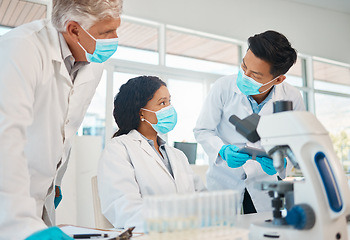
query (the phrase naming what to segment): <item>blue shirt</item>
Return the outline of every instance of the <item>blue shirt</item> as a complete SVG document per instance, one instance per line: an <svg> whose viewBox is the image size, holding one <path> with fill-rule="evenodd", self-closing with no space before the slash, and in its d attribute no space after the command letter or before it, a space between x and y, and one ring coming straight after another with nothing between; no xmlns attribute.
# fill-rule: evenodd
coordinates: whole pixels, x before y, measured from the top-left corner
<svg viewBox="0 0 350 240"><path fill-rule="evenodd" d="M266 98L259 104L258 104L252 96L248 95L247 97L249 101L252 108L253 112L254 113L258 114L266 103L270 100L272 99L272 92L274 91L270 90L270 92Z"/></svg>
<svg viewBox="0 0 350 240"><path fill-rule="evenodd" d="M172 169L170 163L169 158L166 151L165 146L166 142L158 136L157 137L157 142L159 146L159 148L160 154L156 149L154 143L154 141L146 138L146 137L141 134L141 135L151 146L157 154L162 160L164 164L168 170L170 174L174 177Z"/></svg>

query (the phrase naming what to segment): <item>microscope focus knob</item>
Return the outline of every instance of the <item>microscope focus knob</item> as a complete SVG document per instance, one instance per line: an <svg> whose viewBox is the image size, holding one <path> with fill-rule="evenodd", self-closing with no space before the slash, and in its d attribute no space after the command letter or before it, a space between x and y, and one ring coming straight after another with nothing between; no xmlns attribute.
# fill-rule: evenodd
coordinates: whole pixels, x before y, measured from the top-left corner
<svg viewBox="0 0 350 240"><path fill-rule="evenodd" d="M300 204L292 207L288 212L286 218L287 223L290 225L294 226L296 229L303 230L311 229L314 225L316 220L314 211L313 210L309 205L305 204Z"/></svg>

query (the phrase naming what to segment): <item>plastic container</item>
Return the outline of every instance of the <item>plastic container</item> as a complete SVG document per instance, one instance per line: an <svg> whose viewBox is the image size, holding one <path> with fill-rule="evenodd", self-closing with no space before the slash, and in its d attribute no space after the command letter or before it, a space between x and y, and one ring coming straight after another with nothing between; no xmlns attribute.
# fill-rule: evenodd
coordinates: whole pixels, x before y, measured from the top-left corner
<svg viewBox="0 0 350 240"><path fill-rule="evenodd" d="M156 196L148 196L144 197L144 202L143 209L145 224L144 232L149 234L156 233L168 233L181 232L185 231L190 234L195 232L191 230L198 229L217 228L216 234L220 234L219 230L224 231L225 229L236 225L237 216L239 212L238 199L238 192L231 190L226 190L224 191L220 191L204 192L188 194L179 194Z"/></svg>

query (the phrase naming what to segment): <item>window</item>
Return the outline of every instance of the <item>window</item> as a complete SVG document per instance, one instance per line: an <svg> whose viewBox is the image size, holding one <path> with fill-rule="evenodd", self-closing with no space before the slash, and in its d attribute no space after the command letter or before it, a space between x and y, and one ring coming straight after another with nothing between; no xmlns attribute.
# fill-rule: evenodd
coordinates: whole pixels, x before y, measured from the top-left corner
<svg viewBox="0 0 350 240"><path fill-rule="evenodd" d="M106 71L104 71L100 82L96 90L96 92L88 108L84 119L78 131L78 135L89 135L100 136L105 137L105 127L106 107L105 109L106 103L106 81L107 83L106 75Z"/></svg>
<svg viewBox="0 0 350 240"><path fill-rule="evenodd" d="M319 61L313 61L314 77L314 85L315 89L335 92L340 93L350 94L350 67L346 67L327 63Z"/></svg>
<svg viewBox="0 0 350 240"><path fill-rule="evenodd" d="M233 74L236 70L234 66L237 66L240 58L240 49L239 45L232 43L223 41L176 31L172 30L167 30L166 35L166 65L170 67L186 69L196 71L207 72L225 75Z"/></svg>
<svg viewBox="0 0 350 240"><path fill-rule="evenodd" d="M131 22L127 20L123 20L119 29L118 30L119 42L119 46L117 51L112 57L112 58L125 60L145 63L150 64L158 64L159 60L158 45L158 29L155 27L137 23Z"/></svg>
<svg viewBox="0 0 350 240"><path fill-rule="evenodd" d="M176 126L173 131L168 134L168 144L174 147L174 142L196 142L194 137L193 130L196 124L197 119L202 108L203 101L206 95L204 91L204 86L201 81L171 79L170 79L169 78L168 84L169 91L171 95L171 100L172 104L176 110L178 115L178 121ZM199 164L207 163L208 161L204 152L198 143L197 148L197 158L196 163Z"/></svg>
<svg viewBox="0 0 350 240"><path fill-rule="evenodd" d="M204 100L213 82L223 75L236 74L241 60L241 50L244 44L235 40L199 32L127 17L123 21L118 33L120 37L119 47L112 59L105 64L106 70L80 130L78 134L89 134L100 135L109 138L116 131L117 127L112 116L113 106L113 98L118 92L121 85L131 78L141 75L155 75L166 81L172 97L172 102L178 113L178 123L174 130L167 135L169 146L176 142L195 142L193 131ZM350 171L350 124L346 123L350 116L350 66L345 64L330 62L309 56L299 55L296 63L286 74L286 82L298 88L304 98L307 109L314 111L331 135L335 150L345 169ZM207 157L200 145L198 145L197 154L197 163L201 164L209 162ZM112 78L107 82L106 75ZM312 75L315 79L309 79Z"/></svg>
<svg viewBox="0 0 350 240"><path fill-rule="evenodd" d="M302 62L303 60L298 57L296 62L290 69L286 74L286 79L285 81L290 84L297 87L303 87L304 85L302 70Z"/></svg>
<svg viewBox="0 0 350 240"><path fill-rule="evenodd" d="M332 140L334 148L338 157L341 161L344 167L345 171L350 172L350 121L349 123L350 115L350 67L335 64L321 61L314 60L313 63L315 95L315 106L316 114L318 118L329 132Z"/></svg>
<svg viewBox="0 0 350 240"><path fill-rule="evenodd" d="M335 151L338 157L341 161L346 171L350 171L350 110L350 98L335 96L325 94L321 94L315 93L316 113L317 117L329 132L332 140Z"/></svg>
<svg viewBox="0 0 350 240"><path fill-rule="evenodd" d="M345 85L350 86L350 67L348 66L342 66L314 60L313 62L314 76L315 81L323 81L329 83L340 85Z"/></svg>

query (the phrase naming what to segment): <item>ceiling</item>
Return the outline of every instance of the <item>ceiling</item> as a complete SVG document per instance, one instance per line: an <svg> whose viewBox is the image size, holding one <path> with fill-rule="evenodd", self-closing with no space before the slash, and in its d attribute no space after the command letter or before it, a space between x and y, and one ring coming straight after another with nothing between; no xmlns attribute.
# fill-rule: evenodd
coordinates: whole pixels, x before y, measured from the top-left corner
<svg viewBox="0 0 350 240"><path fill-rule="evenodd" d="M44 18L46 17L47 7L44 3L50 0L43 0L39 1L31 0L0 0L0 25L14 27L34 20ZM350 0L280 0L283 1L296 2L301 4L308 5L315 7L319 7L347 14L350 14ZM41 3L34 3L36 2L43 2Z"/></svg>
<svg viewBox="0 0 350 240"><path fill-rule="evenodd" d="M295 2L306 5L310 5L310 6L323 8L339 12L341 12L346 14L350 14L350 0L283 0L286 1Z"/></svg>
<svg viewBox="0 0 350 240"><path fill-rule="evenodd" d="M0 25L11 27L15 27L32 21L37 19L46 18L47 6L43 4L35 3L26 1L18 0L0 0Z"/></svg>
<svg viewBox="0 0 350 240"><path fill-rule="evenodd" d="M47 7L44 3L51 0L43 0L39 1L33 0L0 0L0 25L14 27L34 20L46 17ZM350 0L280 0L283 1L296 2L301 4L308 5L315 7L323 8L347 14L350 14ZM34 3L36 2L43 2L41 3Z"/></svg>
<svg viewBox="0 0 350 240"><path fill-rule="evenodd" d="M237 65L238 61L239 48L234 44L180 32L168 30L166 36L166 49L168 54L183 56L222 63ZM47 5L33 2L36 0L27 1L29 0L0 0L0 25L14 27L37 19L46 18L47 10ZM158 32L156 28L152 27L124 21L118 31L120 38L120 45L135 48L153 51L158 51ZM314 68L315 78L320 80L344 84L349 84L347 79L350 79L350 69L322 63L320 62L314 62ZM305 4L317 7L325 8L344 13L350 14L350 0L280 0L283 1L297 2L301 4ZM301 76L301 64L299 60L290 70L289 74L297 76Z"/></svg>

